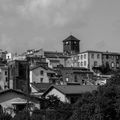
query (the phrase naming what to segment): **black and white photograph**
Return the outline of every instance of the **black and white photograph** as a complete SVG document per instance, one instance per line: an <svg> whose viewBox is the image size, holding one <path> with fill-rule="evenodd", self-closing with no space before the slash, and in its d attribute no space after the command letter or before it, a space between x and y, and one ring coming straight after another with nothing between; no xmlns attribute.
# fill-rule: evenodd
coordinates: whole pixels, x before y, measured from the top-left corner
<svg viewBox="0 0 120 120"><path fill-rule="evenodd" d="M0 120L120 120L120 0L0 0Z"/></svg>

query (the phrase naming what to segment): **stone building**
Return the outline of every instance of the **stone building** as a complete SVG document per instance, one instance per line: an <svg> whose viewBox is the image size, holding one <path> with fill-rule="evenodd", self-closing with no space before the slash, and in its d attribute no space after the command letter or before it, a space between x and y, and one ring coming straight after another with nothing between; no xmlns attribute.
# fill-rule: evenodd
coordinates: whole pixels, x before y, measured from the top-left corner
<svg viewBox="0 0 120 120"><path fill-rule="evenodd" d="M9 88L8 74L8 66L4 65L1 66L0 64L0 89L4 90Z"/></svg>
<svg viewBox="0 0 120 120"><path fill-rule="evenodd" d="M80 51L80 47L79 42L80 44L80 40L76 38L72 35L71 35L64 40L63 41L63 53L67 55L69 55L78 54Z"/></svg>
<svg viewBox="0 0 120 120"><path fill-rule="evenodd" d="M66 55L65 55L61 52L47 51L46 52L45 50L44 55L46 59L47 64L48 62L48 67L53 68L59 66L59 65L66 66L66 60L70 57Z"/></svg>
<svg viewBox="0 0 120 120"><path fill-rule="evenodd" d="M54 83L55 81L51 78L54 78L55 74L55 72L51 69L47 67L43 66L45 67L41 66L32 66L34 67L30 67L30 83Z"/></svg>
<svg viewBox="0 0 120 120"><path fill-rule="evenodd" d="M59 71L59 74L61 74L62 78L61 82L60 80L61 83L59 84L65 84L74 83L78 83L82 85L83 83L84 85L86 80L86 82L92 80L93 74L93 72L89 72L91 71L89 69L77 67L78 68L74 67L60 67L62 68L57 68L55 69Z"/></svg>
<svg viewBox="0 0 120 120"><path fill-rule="evenodd" d="M120 53L109 52L107 51L108 52L103 52L102 55L102 62L105 67L109 67L111 70L115 70L120 69Z"/></svg>
<svg viewBox="0 0 120 120"><path fill-rule="evenodd" d="M10 61L8 65L8 72L9 76L8 74L9 84L9 88L11 89L20 90L26 92L28 92L29 88L29 65L27 61L24 61L17 60L13 61Z"/></svg>
<svg viewBox="0 0 120 120"><path fill-rule="evenodd" d="M82 52L78 54L74 55L72 55L70 59L68 59L66 63L67 65L67 67L72 67L70 66L75 67L83 67L91 70L91 72L93 67L98 67L102 65L102 52L98 51L94 51L88 50L89 51Z"/></svg>

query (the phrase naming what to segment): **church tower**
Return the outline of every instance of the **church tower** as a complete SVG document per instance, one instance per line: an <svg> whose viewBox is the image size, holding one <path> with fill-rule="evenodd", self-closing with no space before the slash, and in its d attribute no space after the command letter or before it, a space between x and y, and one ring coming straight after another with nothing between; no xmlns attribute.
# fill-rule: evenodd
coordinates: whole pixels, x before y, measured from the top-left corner
<svg viewBox="0 0 120 120"><path fill-rule="evenodd" d="M63 41L63 53L67 55L69 55L78 54L80 51L80 47L79 43L80 45L80 40L76 38L72 35L69 36L69 37L64 40Z"/></svg>

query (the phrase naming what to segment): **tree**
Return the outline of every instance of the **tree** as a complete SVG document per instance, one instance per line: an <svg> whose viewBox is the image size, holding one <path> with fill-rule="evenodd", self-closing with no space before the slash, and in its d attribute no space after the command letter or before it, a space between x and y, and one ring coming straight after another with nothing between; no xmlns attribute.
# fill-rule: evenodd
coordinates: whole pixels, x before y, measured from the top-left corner
<svg viewBox="0 0 120 120"><path fill-rule="evenodd" d="M57 96L51 95L52 96L48 96L44 101L45 101L45 116L47 120L66 120L70 117L72 113L72 108L71 110L72 107L70 106L73 106L67 103L64 103L61 101L60 100Z"/></svg>
<svg viewBox="0 0 120 120"><path fill-rule="evenodd" d="M47 96L47 98L43 98L45 102L45 107L44 105L45 109L54 109L58 108L60 103L61 103L60 99L56 96L52 95L48 95L50 96Z"/></svg>
<svg viewBox="0 0 120 120"><path fill-rule="evenodd" d="M6 112L5 113L1 105L0 106L0 120L12 120L12 116Z"/></svg>
<svg viewBox="0 0 120 120"><path fill-rule="evenodd" d="M45 116L45 111L39 110L40 109L35 109L32 114L31 119L32 120L44 120Z"/></svg>
<svg viewBox="0 0 120 120"><path fill-rule="evenodd" d="M13 120L30 120L30 115L29 111L24 110L19 112L14 116Z"/></svg>

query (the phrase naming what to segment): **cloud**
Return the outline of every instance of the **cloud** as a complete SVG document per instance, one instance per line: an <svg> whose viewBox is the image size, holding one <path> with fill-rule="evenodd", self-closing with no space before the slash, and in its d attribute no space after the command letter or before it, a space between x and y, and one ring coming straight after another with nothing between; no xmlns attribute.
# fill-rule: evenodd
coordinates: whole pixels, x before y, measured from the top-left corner
<svg viewBox="0 0 120 120"><path fill-rule="evenodd" d="M67 25L72 22L79 19L80 20L83 16L85 11L91 6L92 0L26 0L24 4L25 5L23 5L19 7L19 11L24 18L36 21L38 22L39 20L39 25L54 26L62 26Z"/></svg>
<svg viewBox="0 0 120 120"><path fill-rule="evenodd" d="M103 50L101 51L106 50L107 45L105 41L103 40L98 42L97 42L94 47L99 50Z"/></svg>
<svg viewBox="0 0 120 120"><path fill-rule="evenodd" d="M22 51L31 48L41 48L51 50L60 48L61 46L59 48L59 41L64 38L61 37L61 36L71 31L73 31L82 26L82 27L87 23L85 19L85 16L88 10L91 6L91 4L93 0L0 0L0 47L11 51ZM56 39L61 39L59 40Z"/></svg>
<svg viewBox="0 0 120 120"><path fill-rule="evenodd" d="M3 49L7 50L11 50L11 48L10 44L12 40L12 39L9 38L6 34L2 34L0 37L0 47Z"/></svg>

